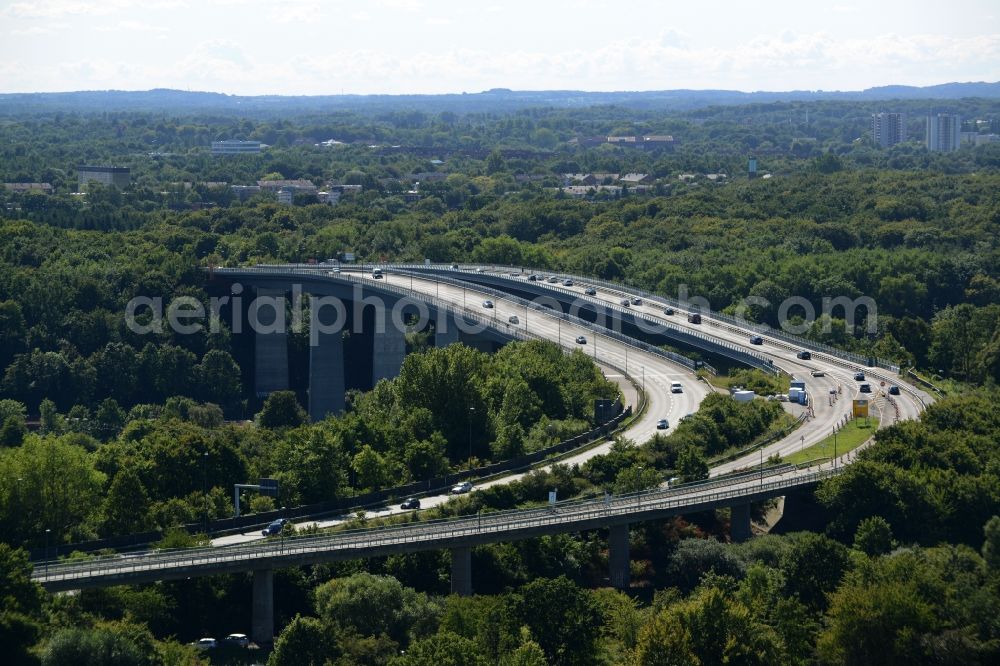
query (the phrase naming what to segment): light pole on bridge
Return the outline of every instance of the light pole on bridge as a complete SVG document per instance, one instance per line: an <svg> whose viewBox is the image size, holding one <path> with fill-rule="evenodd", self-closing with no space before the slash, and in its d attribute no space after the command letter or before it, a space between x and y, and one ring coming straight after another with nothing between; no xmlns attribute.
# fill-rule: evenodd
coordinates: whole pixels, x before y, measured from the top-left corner
<svg viewBox="0 0 1000 666"><path fill-rule="evenodd" d="M474 406L469 406L468 431L468 467L470 471L472 468L472 421L475 410Z"/></svg>

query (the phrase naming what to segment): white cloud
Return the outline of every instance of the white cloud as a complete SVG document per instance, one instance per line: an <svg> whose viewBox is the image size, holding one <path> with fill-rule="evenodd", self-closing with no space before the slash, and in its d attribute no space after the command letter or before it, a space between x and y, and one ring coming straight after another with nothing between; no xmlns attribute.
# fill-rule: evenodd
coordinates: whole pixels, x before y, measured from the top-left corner
<svg viewBox="0 0 1000 666"><path fill-rule="evenodd" d="M107 15L134 8L140 8L145 10L178 8L187 5L187 0L34 0L30 2L14 2L0 12L4 15L21 19L48 19L90 15L95 16Z"/></svg>
<svg viewBox="0 0 1000 666"><path fill-rule="evenodd" d="M164 35L170 32L168 28L162 25L156 25L134 20L123 20L111 25L102 25L97 27L96 30L101 32L122 33L143 33L159 35Z"/></svg>
<svg viewBox="0 0 1000 666"><path fill-rule="evenodd" d="M302 23L315 19L323 13L325 8L323 4L315 0L284 0L282 1L268 3L268 13L271 19L280 23Z"/></svg>
<svg viewBox="0 0 1000 666"><path fill-rule="evenodd" d="M14 36L36 37L50 35L65 26L61 25L57 28L56 25L50 23L43 26L33 26L25 28L17 28L10 30L10 34Z"/></svg>
<svg viewBox="0 0 1000 666"><path fill-rule="evenodd" d="M420 0L376 0L377 4L392 10L405 11L416 11L421 9L424 7L424 3Z"/></svg>
<svg viewBox="0 0 1000 666"><path fill-rule="evenodd" d="M172 46L154 62L108 56L42 65L23 62L28 56L13 52L0 60L0 91L170 87L247 94L395 93L476 91L496 87L535 89L638 90L681 88L728 88L748 90L851 89L894 83L924 85L953 80L1000 80L1000 35L959 36L884 34L872 39L843 39L827 33L776 33L718 46L707 45L678 30L667 29L645 39L623 37L576 48L545 50L546 45L517 49L447 47L427 40L411 49L335 47L331 50L285 47L281 57L273 56L274 49L260 49L254 40L215 39ZM156 36L155 24L122 20L114 28ZM16 70L6 66L17 57L22 61ZM873 67L873 63L893 63L892 68ZM356 23L366 16L345 19Z"/></svg>

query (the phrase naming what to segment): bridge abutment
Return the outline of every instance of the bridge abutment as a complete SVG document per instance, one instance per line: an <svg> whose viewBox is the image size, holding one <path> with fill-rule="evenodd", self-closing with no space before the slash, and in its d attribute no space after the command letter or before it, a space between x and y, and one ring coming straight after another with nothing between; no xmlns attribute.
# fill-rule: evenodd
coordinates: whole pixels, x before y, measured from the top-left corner
<svg viewBox="0 0 1000 666"><path fill-rule="evenodd" d="M746 504L733 505L731 508L731 524L730 535L732 543L738 543L746 541L750 539L752 535L751 529L750 506L747 502Z"/></svg>
<svg viewBox="0 0 1000 666"><path fill-rule="evenodd" d="M345 407L345 372L343 352L343 337L341 331L319 335L316 345L310 347L309 386L309 415L312 422L320 421L328 415L341 413Z"/></svg>
<svg viewBox="0 0 1000 666"><path fill-rule="evenodd" d="M253 570L253 586L251 632L251 639L259 645L270 645L274 641L273 569L268 569Z"/></svg>
<svg viewBox="0 0 1000 666"><path fill-rule="evenodd" d="M460 596L472 596L471 563L471 547L458 547L451 549L452 564L451 569L451 592Z"/></svg>
<svg viewBox="0 0 1000 666"><path fill-rule="evenodd" d="M609 549L609 558L610 580L612 587L618 590L628 590L630 583L630 563L629 524L610 526L608 539Z"/></svg>

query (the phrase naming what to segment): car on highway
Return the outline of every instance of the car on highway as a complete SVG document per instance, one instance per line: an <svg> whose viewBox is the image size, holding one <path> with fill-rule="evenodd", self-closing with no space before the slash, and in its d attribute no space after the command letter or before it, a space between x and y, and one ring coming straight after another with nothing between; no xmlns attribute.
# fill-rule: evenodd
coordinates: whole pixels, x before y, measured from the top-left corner
<svg viewBox="0 0 1000 666"><path fill-rule="evenodd" d="M823 377L825 376L825 372L823 370L815 369L810 372L812 377Z"/></svg>
<svg viewBox="0 0 1000 666"><path fill-rule="evenodd" d="M248 648L250 641L246 634L234 633L227 636L222 641L228 646L243 648Z"/></svg>
<svg viewBox="0 0 1000 666"><path fill-rule="evenodd" d="M888 390L889 395L900 395L900 390L899 386L895 385L891 385Z"/></svg>
<svg viewBox="0 0 1000 666"><path fill-rule="evenodd" d="M637 297L632 297L631 300L631 304L637 306L642 305L643 302L641 298Z"/></svg>
<svg viewBox="0 0 1000 666"><path fill-rule="evenodd" d="M340 273L342 269L338 268L334 268L334 269L328 272L328 276L335 276L335 275Z"/></svg>
<svg viewBox="0 0 1000 666"><path fill-rule="evenodd" d="M450 491L451 494L462 494L467 493L471 491L473 487L472 483L467 480L452 487Z"/></svg>
<svg viewBox="0 0 1000 666"><path fill-rule="evenodd" d="M280 518L273 521L261 531L263 536L270 536L280 534L285 526L289 521L284 518Z"/></svg>
<svg viewBox="0 0 1000 666"><path fill-rule="evenodd" d="M863 381L865 380L865 376L864 372L860 371L857 371L854 375L854 380L857 381Z"/></svg>
<svg viewBox="0 0 1000 666"><path fill-rule="evenodd" d="M804 351L799 351L796 355L798 359L806 360L810 360L811 358L811 354L809 351L803 350Z"/></svg>
<svg viewBox="0 0 1000 666"><path fill-rule="evenodd" d="M405 510L413 510L420 509L421 505L419 499L411 497L403 501L400 506L400 509Z"/></svg>
<svg viewBox="0 0 1000 666"><path fill-rule="evenodd" d="M671 393L683 393L683 387L680 382L675 381L672 382L670 387Z"/></svg>
<svg viewBox="0 0 1000 666"><path fill-rule="evenodd" d="M484 269L480 267L476 269L477 274L478 273L484 273Z"/></svg>
<svg viewBox="0 0 1000 666"><path fill-rule="evenodd" d="M454 270L459 268L458 264L454 263L452 263L450 267L450 268Z"/></svg>
<svg viewBox="0 0 1000 666"><path fill-rule="evenodd" d="M548 283L555 284L559 281L557 277L555 276L551 276L547 281Z"/></svg>
<svg viewBox="0 0 1000 666"><path fill-rule="evenodd" d="M209 637L199 639L194 645L197 649L213 649L217 647L218 643L216 639Z"/></svg>
<svg viewBox="0 0 1000 666"><path fill-rule="evenodd" d="M517 315L512 315L508 318L508 322L511 324L519 324L519 319Z"/></svg>
<svg viewBox="0 0 1000 666"><path fill-rule="evenodd" d="M764 341L762 337L758 335L751 335L750 338L750 343L754 345L763 345Z"/></svg>
<svg viewBox="0 0 1000 666"><path fill-rule="evenodd" d="M482 308L490 309L494 308L494 303L490 300L484 300L482 304Z"/></svg>
<svg viewBox="0 0 1000 666"><path fill-rule="evenodd" d="M626 298L621 300L621 305L626 308L630 307L630 303L629 299Z"/></svg>
<svg viewBox="0 0 1000 666"><path fill-rule="evenodd" d="M527 277L528 281L538 281L539 279L538 275L532 274Z"/></svg>
<svg viewBox="0 0 1000 666"><path fill-rule="evenodd" d="M669 424L667 419L661 419L657 421L656 428L659 430L665 430L669 428Z"/></svg>
<svg viewBox="0 0 1000 666"><path fill-rule="evenodd" d="M688 323L697 324L701 324L701 315L698 313L689 313L687 319Z"/></svg>
<svg viewBox="0 0 1000 666"><path fill-rule="evenodd" d="M569 279L564 279L561 285L569 287L574 285L574 284L573 280Z"/></svg>
<svg viewBox="0 0 1000 666"><path fill-rule="evenodd" d="M671 316L675 314L675 313L674 309L670 307L666 307L663 311L663 315Z"/></svg>
<svg viewBox="0 0 1000 666"><path fill-rule="evenodd" d="M376 268L372 270L372 278L375 279L382 279L383 277L383 273L382 269L378 268Z"/></svg>
<svg viewBox="0 0 1000 666"><path fill-rule="evenodd" d="M585 336L581 335L576 337L576 343L578 344L586 344L587 340Z"/></svg>
<svg viewBox="0 0 1000 666"><path fill-rule="evenodd" d="M859 388L859 392L864 393L871 393L872 391L871 385L867 383L862 383Z"/></svg>
<svg viewBox="0 0 1000 666"><path fill-rule="evenodd" d="M594 296L597 294L596 289L593 287L587 287L584 291L585 295Z"/></svg>

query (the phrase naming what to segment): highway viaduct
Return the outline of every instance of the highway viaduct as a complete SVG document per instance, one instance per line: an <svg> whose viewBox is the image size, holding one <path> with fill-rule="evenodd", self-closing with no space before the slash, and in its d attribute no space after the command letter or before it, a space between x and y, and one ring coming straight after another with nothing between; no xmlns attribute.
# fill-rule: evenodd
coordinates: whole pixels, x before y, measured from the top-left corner
<svg viewBox="0 0 1000 666"><path fill-rule="evenodd" d="M629 526L633 523L729 507L731 511L731 538L738 542L750 537L750 504L806 488L840 472L834 466L824 470L776 466L676 487L586 501L567 501L541 508L490 513L438 521L424 521L394 526L337 532L328 535L280 538L229 547L155 551L134 555L114 555L38 566L32 578L52 592L253 571L253 592L251 636L259 644L273 641L273 569L278 568L447 548L451 553L452 592L464 596L472 593L471 550L476 546L556 534L602 529L608 529L610 583L620 590L629 586Z"/></svg>
<svg viewBox="0 0 1000 666"><path fill-rule="evenodd" d="M726 507L731 509L731 538L736 542L750 537L750 503L809 487L840 470L761 468L756 471L671 489L594 501L561 503L551 507L313 537L276 540L216 548L105 557L79 562L61 562L36 569L33 578L52 591L254 571L252 636L259 643L273 639L273 568L445 548L452 553L452 590L464 595L472 592L471 549L478 545L581 530L608 529L610 583L621 590L629 585L628 524ZM405 314L425 314L434 324L436 346L458 341L481 345L531 337L526 321L518 325L473 310L483 294L493 294L528 308L518 295L553 299L546 308L525 309L525 316L557 317L590 330L621 327L623 321L632 329L606 333L629 341L629 334L652 322L648 312L625 311L606 299L622 294L605 285L604 302L593 302L593 320L562 313L579 294L559 294L544 285L510 284L509 276L479 272L446 273L444 268L428 269L414 282L422 267L395 267L388 270L411 274L409 290L404 287L405 275L393 281L372 279L371 273L334 273L321 266L215 269L212 277L254 288L256 295L274 299L270 314L273 319L289 293L301 292L348 301L365 300L365 293L378 294L387 308ZM313 420L343 410L344 352L340 333L321 334L310 349L309 412ZM755 329L728 325L728 330L701 331L660 325L655 332L751 366L777 372L771 358L749 347L746 337ZM255 390L261 395L288 387L287 333L263 312L264 331L255 332ZM370 342L370 382L397 374L405 353L404 328L387 321ZM828 357L824 367L850 367L854 359ZM912 388L906 387L919 413L925 398ZM367 315L362 305L362 326L374 324L377 314ZM645 344L640 349L649 355L664 353ZM438 297L443 284L453 300ZM466 303L466 280L474 303Z"/></svg>

